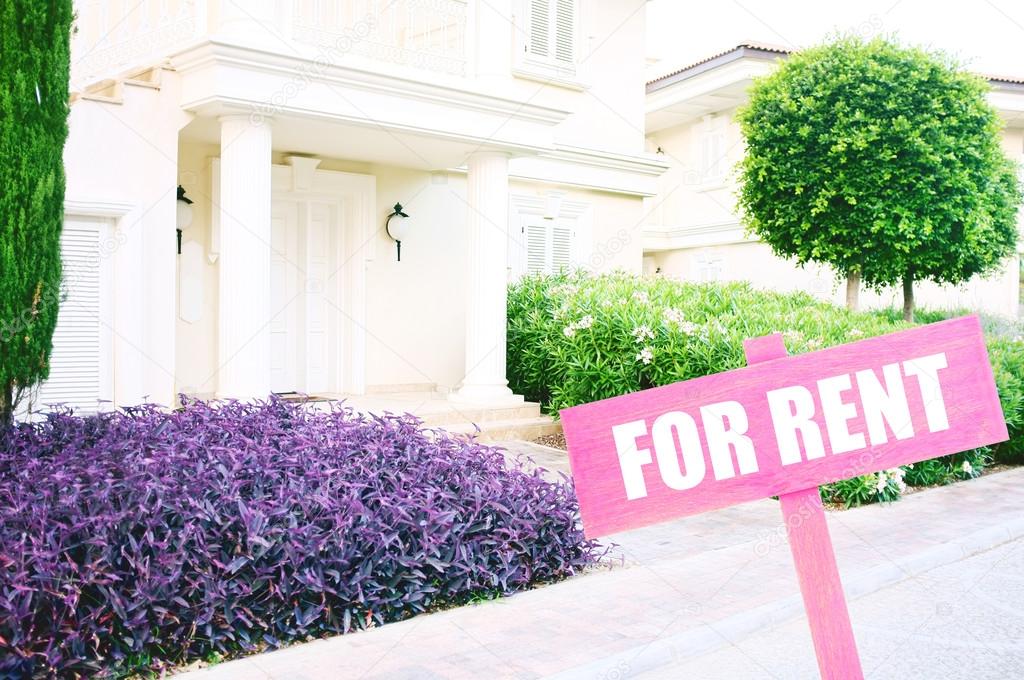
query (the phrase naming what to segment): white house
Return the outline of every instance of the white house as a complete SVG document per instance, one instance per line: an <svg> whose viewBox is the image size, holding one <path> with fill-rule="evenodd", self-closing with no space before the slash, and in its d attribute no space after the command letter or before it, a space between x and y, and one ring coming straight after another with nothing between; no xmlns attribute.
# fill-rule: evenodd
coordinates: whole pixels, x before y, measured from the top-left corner
<svg viewBox="0 0 1024 680"><path fill-rule="evenodd" d="M67 289L55 339L51 376L37 403L62 401L88 412L98 404L174 403L178 392L209 397L249 397L291 391L329 395L434 390L454 403L513 407L522 401L507 386L505 371L505 286L511 275L575 264L640 271L643 200L656 194L665 159L644 151L644 0L140 0L84 0L76 5L64 241ZM179 184L190 204L176 199Z"/></svg>
<svg viewBox="0 0 1024 680"><path fill-rule="evenodd" d="M646 83L646 128L648 149L665 159L671 168L659 178L659 194L651 198L643 233L644 271L695 280L747 280L760 287L781 290L802 290L841 304L845 298L845 285L837 285L835 273L826 267L797 268L794 263L774 256L767 245L745 234L736 207L736 173L732 171L744 152L743 138L733 113L747 100L747 90L754 78L770 73L788 52L783 48L747 43L681 68L663 72ZM1018 317L1020 280L1020 257L1012 257L998 274L957 287L915 283L915 298L924 307L978 309L1009 317ZM1024 162L1024 80L992 76L990 100L1004 118L1003 146L1010 157ZM901 291L878 294L862 290L861 303L866 306L901 306Z"/></svg>

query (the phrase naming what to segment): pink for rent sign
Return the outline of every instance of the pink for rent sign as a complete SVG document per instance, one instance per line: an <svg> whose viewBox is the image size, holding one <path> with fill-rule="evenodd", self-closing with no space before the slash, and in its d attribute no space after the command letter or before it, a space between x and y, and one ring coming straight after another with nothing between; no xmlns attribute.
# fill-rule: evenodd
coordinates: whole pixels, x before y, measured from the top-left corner
<svg viewBox="0 0 1024 680"><path fill-rule="evenodd" d="M566 409L560 412L586 535L599 536L770 496L779 497L823 678L860 678L862 674L817 487L822 484L1004 441L1008 437L978 318L967 316L789 358L778 334L745 341L748 367Z"/></svg>

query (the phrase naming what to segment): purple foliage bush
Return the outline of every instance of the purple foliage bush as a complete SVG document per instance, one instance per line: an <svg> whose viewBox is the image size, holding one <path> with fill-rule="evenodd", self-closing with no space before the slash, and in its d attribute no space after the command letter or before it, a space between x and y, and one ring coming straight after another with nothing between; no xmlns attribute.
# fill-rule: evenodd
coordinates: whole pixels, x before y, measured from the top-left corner
<svg viewBox="0 0 1024 680"><path fill-rule="evenodd" d="M597 558L599 548L579 530L577 502L570 483L552 483L520 467L507 467L500 450L422 429L413 417L365 418L345 408L319 414L275 399L259 404L189 402L172 414L148 406L89 418L56 412L37 425L22 424L0 436L0 675L85 675L259 649L401 619L426 610L464 602L481 593L509 593L576 573Z"/></svg>

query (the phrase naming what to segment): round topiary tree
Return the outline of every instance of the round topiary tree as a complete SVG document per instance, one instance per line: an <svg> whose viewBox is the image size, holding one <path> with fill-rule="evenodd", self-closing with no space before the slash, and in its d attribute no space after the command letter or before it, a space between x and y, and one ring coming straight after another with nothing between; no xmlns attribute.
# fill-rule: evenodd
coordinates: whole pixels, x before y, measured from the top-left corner
<svg viewBox="0 0 1024 680"><path fill-rule="evenodd" d="M67 134L70 53L69 48L72 0L6 0L0 4L0 136L0 427L10 423L20 395L47 377L52 340L59 308L61 273L60 238L63 220L64 176L62 153Z"/></svg>
<svg viewBox="0 0 1024 680"><path fill-rule="evenodd" d="M750 100L738 116L748 149L742 164L739 200L748 229L766 242L777 255L795 258L801 265L811 261L828 264L848 279L847 303L855 309L860 282L874 288L903 284L905 319L913 320L913 282L927 279L952 285L994 270L1014 249L1017 239L1016 215L1021 196L1015 166L999 148L999 114L986 102L987 82L961 70L947 56L878 39L867 42L848 36L793 55L751 88Z"/></svg>

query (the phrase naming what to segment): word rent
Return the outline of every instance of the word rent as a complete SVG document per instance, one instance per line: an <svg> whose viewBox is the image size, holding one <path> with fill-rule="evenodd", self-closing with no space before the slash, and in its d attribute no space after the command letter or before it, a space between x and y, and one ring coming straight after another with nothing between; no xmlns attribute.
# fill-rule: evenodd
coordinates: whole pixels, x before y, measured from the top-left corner
<svg viewBox="0 0 1024 680"><path fill-rule="evenodd" d="M950 426L941 383L942 372L948 367L946 353L936 353L884 365L879 371L868 369L818 379L812 387L797 385L768 390L764 393L780 464L786 467L826 456L826 441L831 454L845 454L888 443L890 434L899 441L916 435L908 395L913 390L923 408L923 423L931 433L947 430ZM684 491L700 485L710 470L716 481L759 472L759 455L749 429L748 413L740 401L728 400L684 410L670 410L656 417L648 428L648 420L634 420L611 427L627 501L648 496L644 467L655 463L662 482L671 490ZM854 419L863 425L855 431L850 425Z"/></svg>

